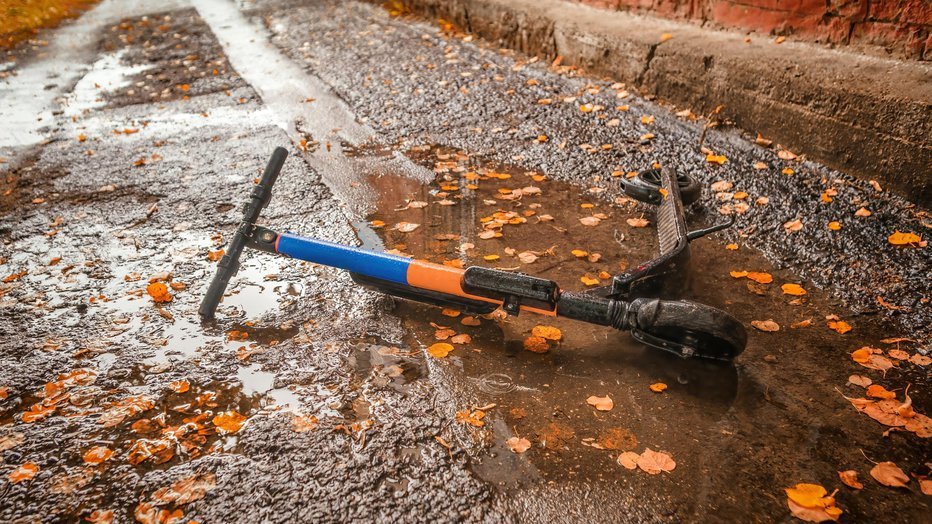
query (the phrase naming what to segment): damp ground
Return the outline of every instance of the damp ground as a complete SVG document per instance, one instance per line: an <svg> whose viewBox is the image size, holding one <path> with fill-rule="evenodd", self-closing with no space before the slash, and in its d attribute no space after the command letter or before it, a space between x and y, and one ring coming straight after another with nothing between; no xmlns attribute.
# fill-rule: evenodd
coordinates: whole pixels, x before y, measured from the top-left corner
<svg viewBox="0 0 932 524"><path fill-rule="evenodd" d="M390 18L380 7L355 3L246 2L242 12L228 2L129 4L123 16L106 0L82 18L47 36L56 57L30 53L0 87L24 103L0 107L8 123L0 149L0 331L1 520L74 520L112 509L118 521L132 521L156 491L192 475L215 474L216 485L204 498L169 508L197 521L348 521L643 521L788 519L783 489L803 481L835 488L846 519L917 521L928 505L919 492L869 485L858 493L840 485L836 471L856 469L868 485L872 461L894 461L912 476L929 475L926 441L909 431L892 431L856 411L843 396L862 397L865 389L848 384L849 375L867 375L924 413L929 408L927 368L904 359L885 373L859 367L849 354L862 346L923 356L928 349L921 330L928 316L927 249L878 245L894 229L922 232L927 213L895 197L809 162L786 161L730 132L709 131L705 145L729 156L726 165L710 165L696 147L702 124L576 71L554 69L418 21ZM291 151L263 222L275 229L457 265L479 265L535 274L579 291L656 254L652 210L621 198L617 179L658 162L691 172L706 184L703 199L689 209L691 226L708 226L737 213L736 228L694 242L686 283L677 295L726 309L747 325L750 344L732 367L686 361L648 349L623 333L558 319L469 317L392 299L355 285L343 272L250 252L221 305L216 323L202 324L195 311L220 254L239 221L241 203L275 145ZM620 452L649 448L671 454L677 469L657 476L625 469L615 461ZM541 355L523 350L523 341L538 322L558 326L564 337ZM442 360L425 353L440 329L471 337ZM500 237L481 238L484 217L508 215ZM6 477L25 462L39 467L34 479L13 484ZM456 413L481 408L487 413L482 428L459 422ZM630 113L581 112L579 102L615 107L620 99ZM83 458L96 445L113 450L112 458L94 466ZM612 397L614 409L600 413L585 403L590 395ZM772 274L770 285L728 275L743 270ZM504 442L515 435L529 439L531 449L515 455ZM164 283L173 300L156 303L145 289ZM781 225L799 213L807 226L793 237ZM854 327L845 335L827 328L829 314ZM780 332L758 332L749 322L773 319ZM875 213L865 222L847 215L863 204ZM240 429L215 417L234 412L244 418ZM537 99L580 96L580 100L546 106ZM800 284L807 295L783 295L784 283ZM836 188L836 209L819 198L828 187ZM844 212L840 232L820 227ZM399 221L420 224L408 234L396 227ZM299 80L282 85L275 71ZM602 216L594 227L578 220Z"/></svg>

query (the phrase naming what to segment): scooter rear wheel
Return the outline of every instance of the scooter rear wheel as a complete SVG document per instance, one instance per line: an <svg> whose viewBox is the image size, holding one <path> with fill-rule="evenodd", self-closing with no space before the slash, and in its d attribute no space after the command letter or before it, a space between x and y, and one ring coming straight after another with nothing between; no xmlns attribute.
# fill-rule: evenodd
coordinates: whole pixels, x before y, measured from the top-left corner
<svg viewBox="0 0 932 524"><path fill-rule="evenodd" d="M632 331L632 336L639 341L648 345L686 357L696 357L729 361L737 356L746 348L747 336L744 326L735 318L726 312L706 305L688 301L673 301L653 299L638 299L631 303L636 312L636 325Z"/></svg>
<svg viewBox="0 0 932 524"><path fill-rule="evenodd" d="M632 178L621 180L622 188L627 195L642 202L657 205L661 203L663 197L659 191L661 187L661 169L651 169L640 172ZM684 205L688 205L696 201L701 195L701 186L698 180L687 174L678 173L677 177L681 198Z"/></svg>

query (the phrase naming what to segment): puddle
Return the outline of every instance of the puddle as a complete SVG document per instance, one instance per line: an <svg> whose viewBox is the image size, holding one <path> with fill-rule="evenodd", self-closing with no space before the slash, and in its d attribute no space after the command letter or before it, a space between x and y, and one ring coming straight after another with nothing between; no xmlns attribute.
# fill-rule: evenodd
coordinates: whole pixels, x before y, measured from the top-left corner
<svg viewBox="0 0 932 524"><path fill-rule="evenodd" d="M803 299L781 294L780 282L801 282L796 276L775 269L758 254L744 249L732 251L710 238L691 243L691 268L681 296L730 311L748 326L750 348L732 365L683 359L644 347L622 332L563 319L524 314L499 322L457 315L407 301L397 301L395 314L402 318L416 348L422 349L438 341L438 329L470 336L443 360L425 355L433 378L457 404L456 411L492 404L484 420L493 440L471 465L477 475L505 489L522 487L536 477L551 482L623 480L626 471L614 462L620 449L663 449L678 457L700 463L734 453L721 438L739 431L754 445L785 449L801 437L786 433L794 424L818 433L836 409L828 406L790 415L788 404L811 401L813 384L821 384L821 396L835 395L851 372L847 345L868 343L872 336L855 341L842 339L820 322L827 314L849 315L811 286ZM433 147L407 151L413 160L437 174L430 184L389 174L373 175L366 180L380 197L372 215L378 240L367 244L420 259L462 267L477 265L527 273L557 281L563 289L580 290L609 283L609 276L653 257L658 249L655 227L632 227L626 219L653 218L651 210L626 200L608 197L614 178L597 179L591 188L574 186L511 166L493 164L449 148ZM537 324L559 327L564 338L543 355L523 350L523 341ZM785 330L778 346L749 326L750 320L775 318ZM775 283L761 287L730 277L729 270L771 271ZM533 448L519 458L506 448L504 441L517 434L531 440ZM585 403L590 395L612 397L615 408L600 413ZM496 236L480 237L491 217L503 219ZM694 229L711 220L694 208L688 220ZM883 329L862 318L862 333L884 333ZM914 374L907 365L897 373L904 386ZM782 410L763 421L759 414L772 405ZM598 226L582 225L580 218L601 216ZM809 318L811 328L793 330L789 325ZM648 386L660 382L669 386L664 393L653 393ZM406 234L396 225L403 222L420 225ZM765 384L784 383L778 394ZM479 440L484 432L464 431ZM785 384L792 375L795 388Z"/></svg>
<svg viewBox="0 0 932 524"><path fill-rule="evenodd" d="M66 96L63 105L64 116L71 118L79 118L92 109L102 107L106 104L105 96L131 84L132 77L154 67L150 64L134 65L125 65L123 61L126 50L122 49L114 53L104 55L93 64L90 69L75 85L71 93Z"/></svg>
<svg viewBox="0 0 932 524"><path fill-rule="evenodd" d="M0 129L0 148L28 146L39 142L45 137L47 129L55 123L52 113L58 106L56 99L82 75L94 59L94 50L101 31L107 25L127 16L137 16L153 10L169 10L183 4L183 0L173 0L155 3L138 0L106 0L73 22L64 25L51 33L51 38L45 54L40 58L17 69L16 74L0 81L0 119L4 124Z"/></svg>

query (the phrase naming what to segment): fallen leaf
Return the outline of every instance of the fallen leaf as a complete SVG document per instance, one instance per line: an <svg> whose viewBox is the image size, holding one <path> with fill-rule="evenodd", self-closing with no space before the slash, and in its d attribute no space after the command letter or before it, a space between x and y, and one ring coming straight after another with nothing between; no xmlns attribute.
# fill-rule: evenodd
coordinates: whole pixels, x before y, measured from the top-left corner
<svg viewBox="0 0 932 524"><path fill-rule="evenodd" d="M872 384L872 380L868 377L860 375L851 375L848 379L848 383L862 387L866 388Z"/></svg>
<svg viewBox="0 0 932 524"><path fill-rule="evenodd" d="M769 273L755 272L750 272L747 274L747 278L756 282L760 284L768 284L773 281L773 277Z"/></svg>
<svg viewBox="0 0 932 524"><path fill-rule="evenodd" d="M113 510L106 510L96 509L88 516L84 519L91 524L111 524L114 519L114 514Z"/></svg>
<svg viewBox="0 0 932 524"><path fill-rule="evenodd" d="M743 278L748 276L749 272L745 271L732 271L728 274L734 278Z"/></svg>
<svg viewBox="0 0 932 524"><path fill-rule="evenodd" d="M91 465L98 465L110 459L113 454L112 450L104 446L94 446L84 453L83 458L84 462Z"/></svg>
<svg viewBox="0 0 932 524"><path fill-rule="evenodd" d="M593 278L591 277L587 274L588 275L583 275L580 279L581 282L588 286L594 286L599 284L600 282L597 278Z"/></svg>
<svg viewBox="0 0 932 524"><path fill-rule="evenodd" d="M769 319L764 321L755 320L751 322L752 326L761 331L768 332L776 332L780 330L780 326L772 320Z"/></svg>
<svg viewBox="0 0 932 524"><path fill-rule="evenodd" d="M812 324L812 320L810 319L807 319L791 324L790 328L796 329L810 326Z"/></svg>
<svg viewBox="0 0 932 524"><path fill-rule="evenodd" d="M589 396L587 399L587 403L595 408L599 411L609 411L613 408L614 404L611 398L607 396L603 397L593 396Z"/></svg>
<svg viewBox="0 0 932 524"><path fill-rule="evenodd" d="M471 336L467 334L458 334L449 338L450 342L454 344L467 344L471 343Z"/></svg>
<svg viewBox="0 0 932 524"><path fill-rule="evenodd" d="M787 503L789 509L792 515L797 518L806 522L817 522L836 521L843 511L835 506L808 508L800 505L788 498Z"/></svg>
<svg viewBox="0 0 932 524"><path fill-rule="evenodd" d="M631 451L627 451L620 454L617 459L617 463L622 466L629 470L633 470L637 468L637 463L640 456L639 454Z"/></svg>
<svg viewBox="0 0 932 524"><path fill-rule="evenodd" d="M640 228L647 227L650 223L649 221L643 218L630 218L626 219L626 223L631 227Z"/></svg>
<svg viewBox="0 0 932 524"><path fill-rule="evenodd" d="M574 249L570 252L577 258L584 258L588 256L588 252L583 250L575 249Z"/></svg>
<svg viewBox="0 0 932 524"><path fill-rule="evenodd" d="M909 361L914 364L921 366L926 366L932 363L932 357L925 356L917 353L909 357Z"/></svg>
<svg viewBox="0 0 932 524"><path fill-rule="evenodd" d="M172 381L169 385L170 389L177 393L184 393L190 390L190 383L186 380L178 380L176 381Z"/></svg>
<svg viewBox="0 0 932 524"><path fill-rule="evenodd" d="M561 330L557 328L552 326L539 325L532 328L532 335L540 337L549 340L556 341L560 341L562 338L562 334Z"/></svg>
<svg viewBox="0 0 932 524"><path fill-rule="evenodd" d="M669 387L665 384L660 382L650 385L649 388L650 390L657 393L661 393Z"/></svg>
<svg viewBox="0 0 932 524"><path fill-rule="evenodd" d="M462 411L456 412L456 420L462 423L471 425L475 427L482 427L486 424L483 420L486 414L483 410L477 410L471 411L467 409Z"/></svg>
<svg viewBox="0 0 932 524"><path fill-rule="evenodd" d="M833 231L837 231L841 229L841 227L842 227L840 223L836 221L832 221L827 224L828 229Z"/></svg>
<svg viewBox="0 0 932 524"><path fill-rule="evenodd" d="M152 496L153 500L158 504L172 504L179 506L202 499L205 495L216 487L216 475L209 473L202 475L195 475L181 479L175 482L169 487L164 487L155 491Z"/></svg>
<svg viewBox="0 0 932 524"><path fill-rule="evenodd" d="M521 454L528 450L531 446L531 442L527 439L522 437L510 437L506 442L507 447L513 452L517 454Z"/></svg>
<svg viewBox="0 0 932 524"><path fill-rule="evenodd" d="M787 283L780 286L784 294L796 296L801 296L807 294L807 291L797 284Z"/></svg>
<svg viewBox="0 0 932 524"><path fill-rule="evenodd" d="M676 464L672 457L666 453L654 451L647 447L637 460L637 467L649 474L658 474L662 472L672 472L675 468Z"/></svg>
<svg viewBox="0 0 932 524"><path fill-rule="evenodd" d="M439 342L429 346L427 350L429 354L435 358L445 358L454 348L451 344L443 342Z"/></svg>
<svg viewBox="0 0 932 524"><path fill-rule="evenodd" d="M8 477L11 483L16 484L32 479L39 471L39 467L35 464L31 462L28 462L21 465L13 471L9 473Z"/></svg>
<svg viewBox="0 0 932 524"><path fill-rule="evenodd" d="M161 282L153 282L146 287L146 291L155 303L164 303L171 302L173 298L166 285Z"/></svg>
<svg viewBox="0 0 932 524"><path fill-rule="evenodd" d="M312 431L317 428L319 421L317 417L312 415L297 414L292 417L292 428L294 432L300 433Z"/></svg>
<svg viewBox="0 0 932 524"><path fill-rule="evenodd" d="M589 226L594 226L598 225L601 221L600 219L594 216L588 216L579 219L579 221L582 225ZM543 221L543 215L538 219Z"/></svg>
<svg viewBox="0 0 932 524"><path fill-rule="evenodd" d="M408 233L412 232L418 228L421 225L416 223L400 222L395 225L394 229L400 232L404 233Z"/></svg>
<svg viewBox="0 0 932 524"><path fill-rule="evenodd" d="M523 348L527 351L538 353L545 353L549 351L549 345L546 339L540 336L528 336L523 342Z"/></svg>
<svg viewBox="0 0 932 524"><path fill-rule="evenodd" d="M920 479L920 488L922 493L926 495L932 495L932 479Z"/></svg>
<svg viewBox="0 0 932 524"><path fill-rule="evenodd" d="M784 223L783 227L789 232L796 232L800 231L803 227L801 220L797 219Z"/></svg>
<svg viewBox="0 0 932 524"><path fill-rule="evenodd" d="M871 476L881 484L889 487L906 488L910 479L894 462L881 462L874 466L870 472Z"/></svg>
<svg viewBox="0 0 932 524"><path fill-rule="evenodd" d="M872 212L867 209L863 207L862 207L855 211L855 216L862 217L868 217L872 215Z"/></svg>
<svg viewBox="0 0 932 524"><path fill-rule="evenodd" d="M911 233L905 233L896 231L888 237L889 243L893 245L904 245L918 243L922 240L918 235Z"/></svg>
<svg viewBox="0 0 932 524"><path fill-rule="evenodd" d="M242 427L247 419L236 411L230 410L231 411L222 412L212 418L212 423L220 430L221 434L230 434L238 432Z"/></svg>
<svg viewBox="0 0 932 524"><path fill-rule="evenodd" d="M708 154L706 157L706 162L713 164L723 165L727 162L727 158L723 155Z"/></svg>
<svg viewBox="0 0 932 524"><path fill-rule="evenodd" d="M827 326L831 329L841 334L844 334L851 331L852 327L847 322L839 320L831 320L827 322Z"/></svg>
<svg viewBox="0 0 932 524"><path fill-rule="evenodd" d="M840 479L845 485L854 489L862 489L863 485L858 479L858 473L853 470L847 470L845 471L839 471L838 474Z"/></svg>
<svg viewBox="0 0 932 524"><path fill-rule="evenodd" d="M896 394L888 390L880 385L874 384L867 387L866 394L869 397L877 398L882 399L896 399Z"/></svg>
<svg viewBox="0 0 932 524"><path fill-rule="evenodd" d="M728 244L724 247L728 250L738 250L739 248L740 247L736 244L732 243L733 244Z"/></svg>

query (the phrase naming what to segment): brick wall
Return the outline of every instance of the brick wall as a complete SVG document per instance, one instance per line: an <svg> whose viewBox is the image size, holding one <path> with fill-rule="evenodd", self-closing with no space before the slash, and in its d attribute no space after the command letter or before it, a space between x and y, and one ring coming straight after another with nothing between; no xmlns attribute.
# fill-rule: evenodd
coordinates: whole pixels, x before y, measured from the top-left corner
<svg viewBox="0 0 932 524"><path fill-rule="evenodd" d="M932 61L932 0L575 0L595 7L644 13L662 17L708 23L714 26L752 31L767 34L791 36L795 39L845 46L850 45L881 48L893 56Z"/></svg>

